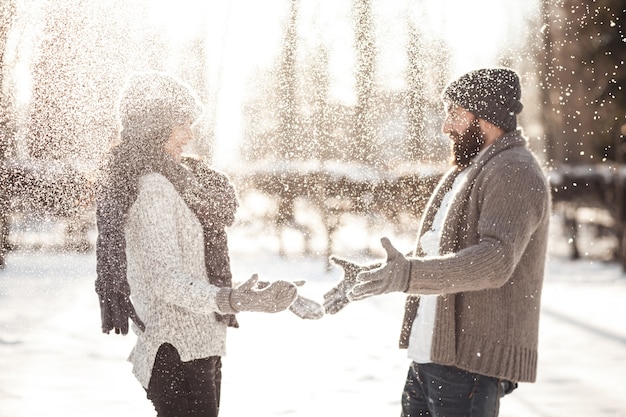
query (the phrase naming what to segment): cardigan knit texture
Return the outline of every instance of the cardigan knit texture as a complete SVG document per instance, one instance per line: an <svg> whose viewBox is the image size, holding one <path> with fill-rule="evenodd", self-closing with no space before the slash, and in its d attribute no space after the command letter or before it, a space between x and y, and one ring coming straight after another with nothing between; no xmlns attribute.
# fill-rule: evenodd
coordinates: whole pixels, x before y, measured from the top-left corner
<svg viewBox="0 0 626 417"><path fill-rule="evenodd" d="M548 183L539 163L527 147L527 142L519 129L500 137L468 166L465 186L454 198L442 231L440 256L426 257L419 246L410 258L411 269L405 313L399 346L406 349L420 294L440 294L437 305L431 353L432 362L452 366L472 372L516 382L532 382L536 380L540 301L545 267L550 211L550 196ZM428 202L420 226L418 237L430 229L442 199L451 186L459 171L454 167L445 174Z"/></svg>

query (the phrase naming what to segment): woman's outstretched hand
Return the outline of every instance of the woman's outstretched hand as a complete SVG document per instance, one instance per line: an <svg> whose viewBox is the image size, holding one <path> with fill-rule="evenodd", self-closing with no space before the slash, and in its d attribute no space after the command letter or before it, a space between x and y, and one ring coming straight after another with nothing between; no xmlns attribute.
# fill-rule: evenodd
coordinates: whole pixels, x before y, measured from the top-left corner
<svg viewBox="0 0 626 417"><path fill-rule="evenodd" d="M290 311L299 317L306 320L316 320L322 318L324 315L324 307L318 302L302 296L299 293L294 302L289 307L289 311ZM259 281L257 284L258 288L264 288L270 285L271 283L267 281ZM300 280L292 282L298 287L305 285L305 280Z"/></svg>
<svg viewBox="0 0 626 417"><path fill-rule="evenodd" d="M258 281L258 275L254 274L249 280L235 288L230 289L229 303L231 308L236 312L244 311L274 313L288 309L295 300L297 296L297 289L295 284L291 282L281 280L269 283L269 285L261 287L257 285Z"/></svg>

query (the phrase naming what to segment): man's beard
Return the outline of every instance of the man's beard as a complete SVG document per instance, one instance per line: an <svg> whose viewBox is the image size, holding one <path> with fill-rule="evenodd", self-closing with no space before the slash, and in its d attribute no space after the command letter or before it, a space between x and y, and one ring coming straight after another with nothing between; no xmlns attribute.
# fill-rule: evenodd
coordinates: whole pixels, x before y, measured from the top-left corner
<svg viewBox="0 0 626 417"><path fill-rule="evenodd" d="M453 147L452 151L453 163L461 169L467 167L478 153L485 142L483 133L481 130L477 119L474 119L464 133L460 134L456 132L450 134L453 141Z"/></svg>

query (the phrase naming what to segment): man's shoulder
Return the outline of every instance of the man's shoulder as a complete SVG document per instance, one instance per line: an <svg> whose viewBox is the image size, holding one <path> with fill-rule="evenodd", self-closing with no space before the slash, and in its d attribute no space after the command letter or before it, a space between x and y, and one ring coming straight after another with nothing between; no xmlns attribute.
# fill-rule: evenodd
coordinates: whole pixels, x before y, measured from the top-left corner
<svg viewBox="0 0 626 417"><path fill-rule="evenodd" d="M529 188L536 189L548 189L548 179L546 173L542 168L540 162L527 146L513 146L502 150L493 156L488 163L483 166L481 176L484 181L493 181L524 184Z"/></svg>
<svg viewBox="0 0 626 417"><path fill-rule="evenodd" d="M496 153L492 158L496 165L513 168L524 168L529 169L536 173L538 172L545 176L541 168L541 164L536 156L525 143L520 143L516 146L510 146L503 149Z"/></svg>

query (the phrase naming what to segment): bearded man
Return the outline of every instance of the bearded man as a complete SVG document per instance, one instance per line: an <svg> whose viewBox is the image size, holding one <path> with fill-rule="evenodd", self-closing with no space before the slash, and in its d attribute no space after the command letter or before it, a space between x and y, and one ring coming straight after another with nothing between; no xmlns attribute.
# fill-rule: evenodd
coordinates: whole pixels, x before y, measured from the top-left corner
<svg viewBox="0 0 626 417"><path fill-rule="evenodd" d="M402 416L494 416L498 414L500 398L517 387L518 382L536 381L540 302L545 265L551 202L547 179L517 124L517 116L522 110L520 81L515 71L503 68L491 68L472 71L451 82L442 92L446 114L442 129L453 141L453 166L444 176L431 196L420 224L416 250L406 258L385 237L380 240L387 253L387 260L378 266L360 266L345 260L337 261L346 271L344 280L326 295L326 310L335 313L346 304L345 300L353 301L395 291L408 293L399 346L406 348L411 362L402 397Z"/></svg>

